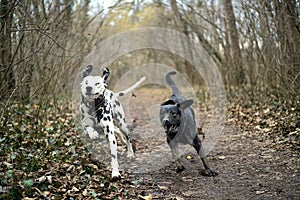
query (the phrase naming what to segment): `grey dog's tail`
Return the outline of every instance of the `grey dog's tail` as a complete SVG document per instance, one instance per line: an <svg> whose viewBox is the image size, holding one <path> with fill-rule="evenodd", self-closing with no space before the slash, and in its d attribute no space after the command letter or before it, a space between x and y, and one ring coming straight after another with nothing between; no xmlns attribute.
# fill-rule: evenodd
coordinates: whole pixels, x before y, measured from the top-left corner
<svg viewBox="0 0 300 200"><path fill-rule="evenodd" d="M172 78L171 79L171 75L175 75L176 73L176 71L172 70L170 71L169 71L165 74L165 78L168 85L171 87L173 95L174 94L180 94L180 92L176 84Z"/></svg>

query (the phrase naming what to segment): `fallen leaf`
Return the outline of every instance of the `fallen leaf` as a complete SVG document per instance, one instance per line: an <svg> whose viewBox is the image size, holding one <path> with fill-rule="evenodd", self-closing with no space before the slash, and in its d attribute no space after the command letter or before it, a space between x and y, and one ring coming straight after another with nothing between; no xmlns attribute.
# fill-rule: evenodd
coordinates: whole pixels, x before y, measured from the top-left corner
<svg viewBox="0 0 300 200"><path fill-rule="evenodd" d="M168 190L168 187L166 186L159 186L158 184L158 188L162 190Z"/></svg>
<svg viewBox="0 0 300 200"><path fill-rule="evenodd" d="M265 193L265 191L256 191L256 194L259 195Z"/></svg>
<svg viewBox="0 0 300 200"><path fill-rule="evenodd" d="M47 177L46 179L46 175L45 177L44 175L40 177L35 180L39 183L42 183L46 181Z"/></svg>
<svg viewBox="0 0 300 200"><path fill-rule="evenodd" d="M73 193L74 192L78 192L80 190L74 186L72 188Z"/></svg>
<svg viewBox="0 0 300 200"><path fill-rule="evenodd" d="M223 156L219 156L218 158L219 160L223 160L227 157Z"/></svg>
<svg viewBox="0 0 300 200"><path fill-rule="evenodd" d="M152 198L153 198L151 194L150 194L147 196L138 195L139 198L146 200L152 200Z"/></svg>
<svg viewBox="0 0 300 200"><path fill-rule="evenodd" d="M43 191L42 194L46 197L50 195L50 192L48 191Z"/></svg>
<svg viewBox="0 0 300 200"><path fill-rule="evenodd" d="M50 175L51 176L46 176L47 179L50 184L52 184L52 176Z"/></svg>

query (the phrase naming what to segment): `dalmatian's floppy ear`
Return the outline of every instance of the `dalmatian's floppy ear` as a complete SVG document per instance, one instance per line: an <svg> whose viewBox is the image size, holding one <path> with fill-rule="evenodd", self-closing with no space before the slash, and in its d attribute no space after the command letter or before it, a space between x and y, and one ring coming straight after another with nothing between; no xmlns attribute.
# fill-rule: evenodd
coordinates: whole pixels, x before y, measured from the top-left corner
<svg viewBox="0 0 300 200"><path fill-rule="evenodd" d="M92 65L88 65L83 71L83 78L86 78L84 77L89 76L93 68L93 66Z"/></svg>
<svg viewBox="0 0 300 200"><path fill-rule="evenodd" d="M102 78L103 76L105 83L107 79L110 74L110 73L109 69L105 67L103 70L103 73Z"/></svg>
<svg viewBox="0 0 300 200"><path fill-rule="evenodd" d="M180 110L184 110L185 109L193 104L193 100L191 99L187 100L181 102L177 104L177 106Z"/></svg>

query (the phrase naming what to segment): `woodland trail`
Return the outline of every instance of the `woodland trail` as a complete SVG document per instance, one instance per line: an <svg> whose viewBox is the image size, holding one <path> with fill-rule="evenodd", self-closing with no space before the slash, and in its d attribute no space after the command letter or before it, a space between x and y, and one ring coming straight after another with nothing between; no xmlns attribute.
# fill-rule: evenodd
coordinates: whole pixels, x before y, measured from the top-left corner
<svg viewBox="0 0 300 200"><path fill-rule="evenodd" d="M131 99L131 117L135 119L137 126L133 133L133 138L136 138L137 154L136 166L127 170L132 170L132 176L144 183L144 195L151 194L154 199L299 199L300 195L300 161L299 151L295 151L288 148L284 148L274 145L271 141L262 139L255 131L242 131L232 124L226 122L224 133L218 139L218 143L208 156L208 160L211 168L217 171L219 175L215 177L205 177L200 175L202 167L202 163L196 156L192 148L184 150L182 157L186 166L186 170L179 174L175 173L175 168L172 157L162 130L158 131L152 129L159 129L159 123L151 113L157 113L157 107L153 106L149 111L149 105L159 104L168 97L168 92L162 92L158 90L138 90L136 94L137 98ZM151 124L144 124L145 120ZM158 126L153 126L154 122Z"/></svg>

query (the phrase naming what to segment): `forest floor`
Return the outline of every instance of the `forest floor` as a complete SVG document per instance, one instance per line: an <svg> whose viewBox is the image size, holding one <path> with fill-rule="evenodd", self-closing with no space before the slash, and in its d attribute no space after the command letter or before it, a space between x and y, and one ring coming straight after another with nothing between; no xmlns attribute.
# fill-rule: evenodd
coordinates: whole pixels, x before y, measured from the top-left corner
<svg viewBox="0 0 300 200"><path fill-rule="evenodd" d="M41 107L35 104L21 108L11 108L1 120L2 125L0 139L1 150L0 157L0 199L148 199L167 199L171 200L192 199L300 199L300 131L299 102L291 102L278 100L275 96L251 101L240 98L236 101L232 100L229 104L223 132L220 136L213 150L207 156L210 167L220 174L215 177L206 177L201 175L202 164L195 154L192 148L182 150L182 159L186 169L179 174L174 171L175 166L163 132L152 114L156 112L157 107L149 108L149 105L158 104L168 97L168 91L142 89L135 92L137 97L130 100L130 119L134 119L136 126L133 130L137 158L131 163L122 158L124 153L120 153L120 165L122 172L122 179L115 182L110 181L109 163L100 162L96 155L87 150L87 144L81 141L81 137L72 123L72 113L65 110L71 108L65 105L53 105L44 109L49 113L43 122L31 123L33 114ZM204 132L210 116L209 109L203 104L198 107L201 114L200 119L206 118L202 124ZM49 112L51 106L55 107L56 112ZM119 151L125 151L125 147L120 147ZM208 138L210 133L205 133Z"/></svg>

